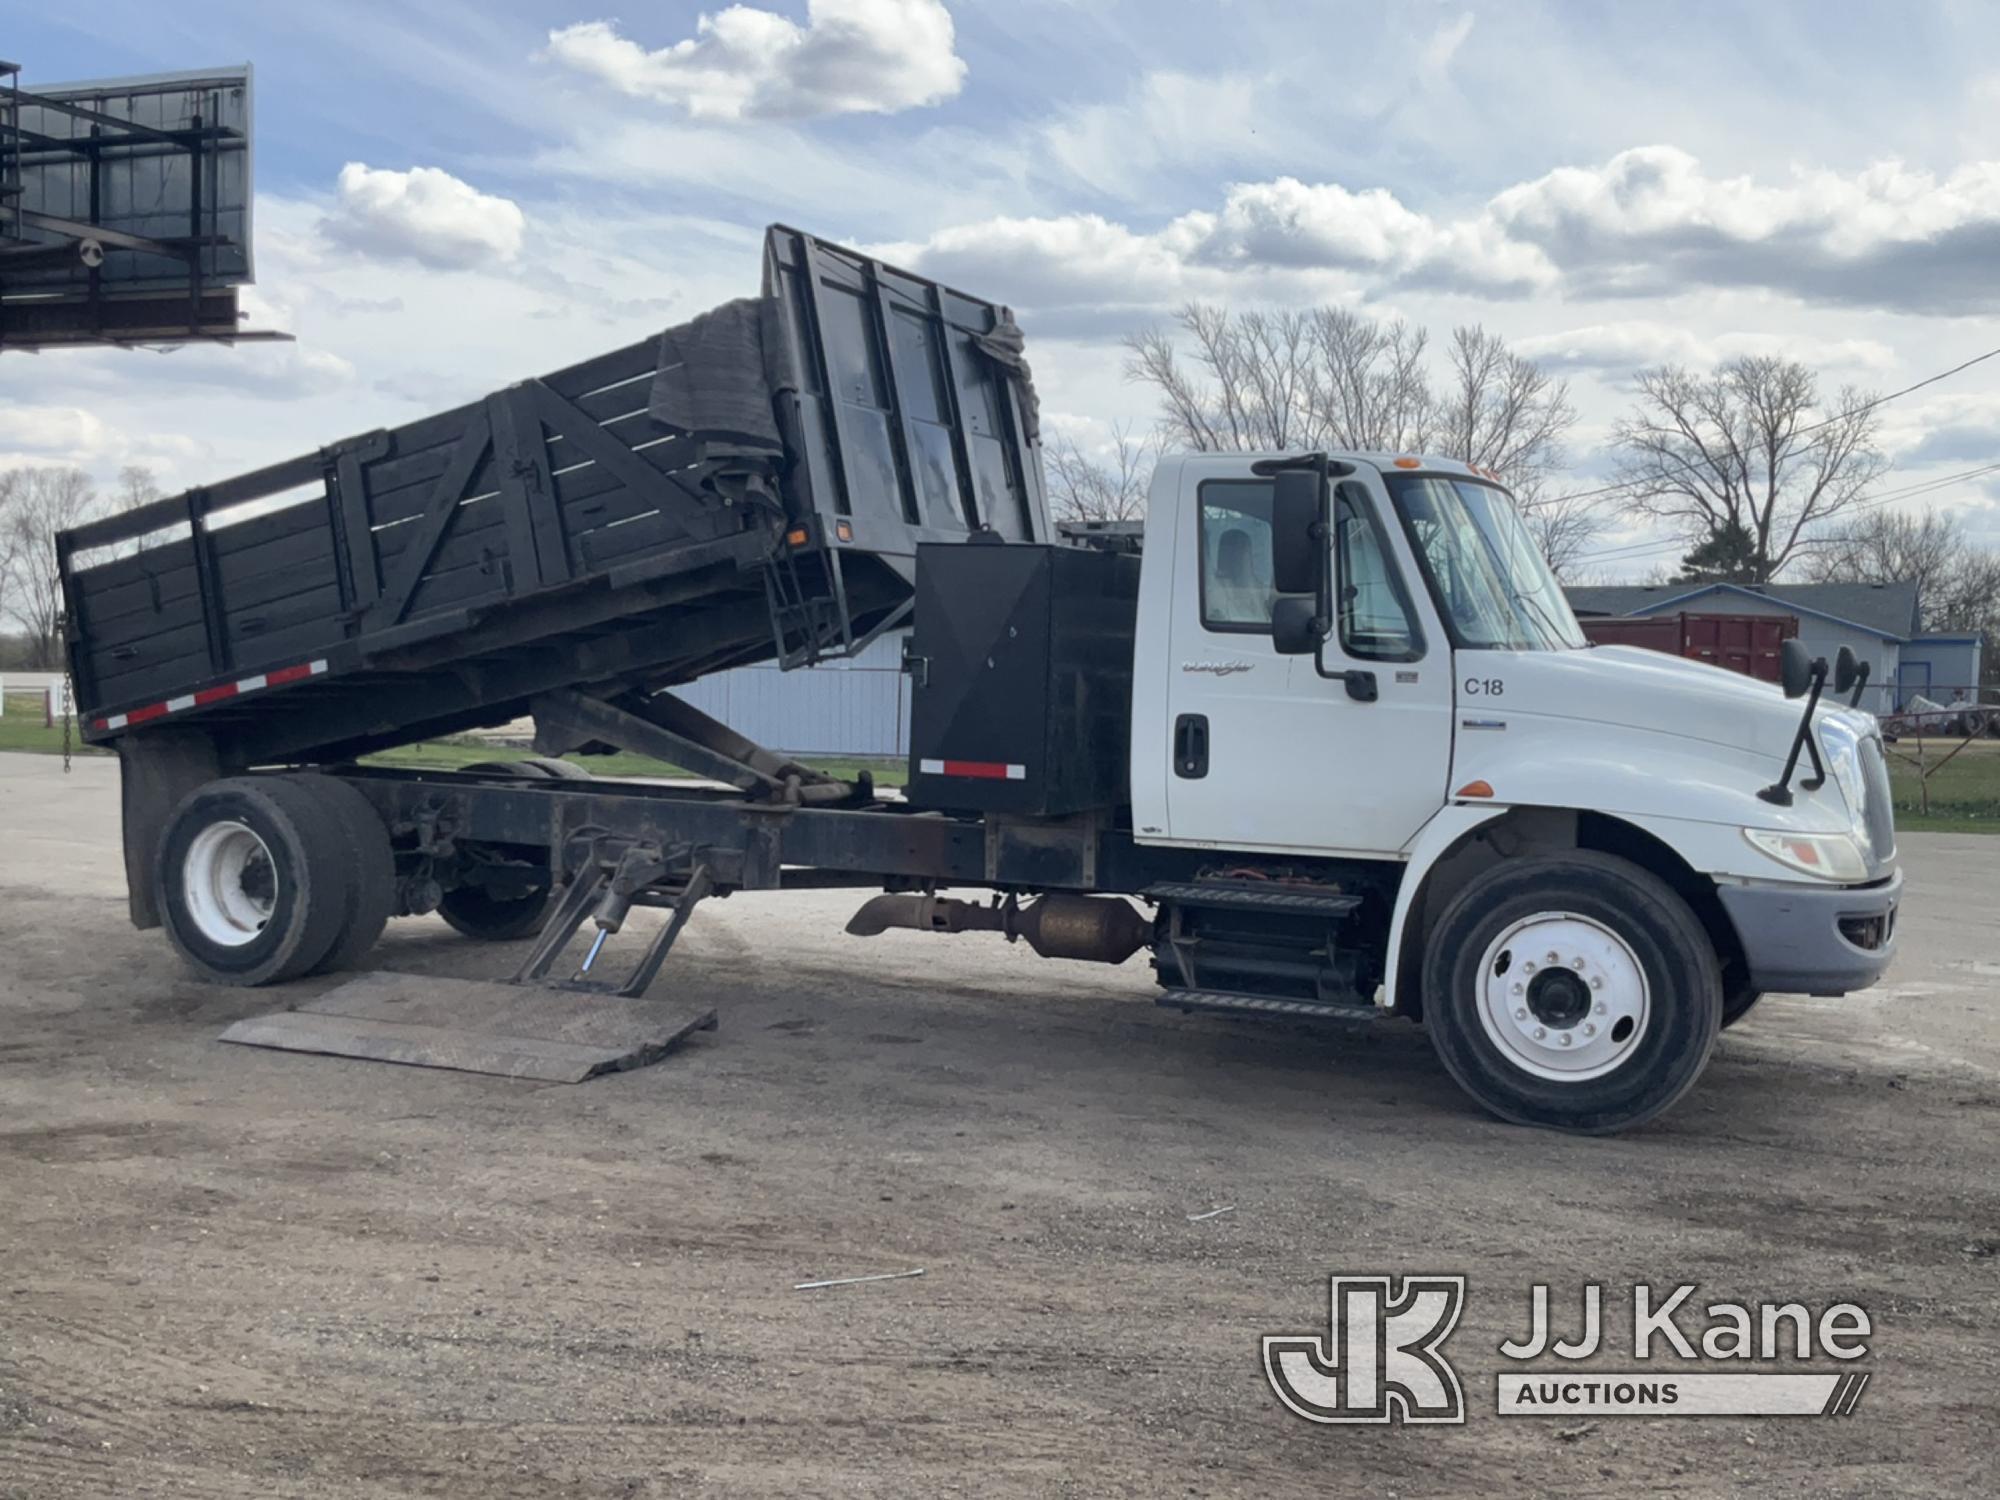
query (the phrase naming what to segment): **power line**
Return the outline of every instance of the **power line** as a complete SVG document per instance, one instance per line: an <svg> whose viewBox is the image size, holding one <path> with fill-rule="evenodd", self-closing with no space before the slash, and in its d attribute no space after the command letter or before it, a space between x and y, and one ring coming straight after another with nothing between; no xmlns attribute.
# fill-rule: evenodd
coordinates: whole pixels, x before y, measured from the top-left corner
<svg viewBox="0 0 2000 1500"><path fill-rule="evenodd" d="M1890 402L1944 380L1986 361L2000 356L2000 347L1968 359L1957 365L1893 392L1888 393L1816 423L1794 430L1793 437L1801 436L1819 430L1857 414L1878 408ZM1644 481L1623 481L1596 489L1551 498L1569 501L1594 498L1644 487Z"/></svg>
<svg viewBox="0 0 2000 1500"><path fill-rule="evenodd" d="M1921 481L1896 489L1869 496L1842 507L1839 514L1870 510L1899 499L1913 498L2000 471L2000 461L1957 473ZM1664 542L1634 543L1579 556L1577 562L1631 560L1686 548L1691 543L1683 539Z"/></svg>
<svg viewBox="0 0 2000 1500"><path fill-rule="evenodd" d="M1958 365L1897 391L1889 393L1817 423L1797 430L1794 436L1812 432L1831 425L1846 418L1872 409L1948 378L1976 365L2000 355L2000 349L1994 349L1969 359Z"/></svg>

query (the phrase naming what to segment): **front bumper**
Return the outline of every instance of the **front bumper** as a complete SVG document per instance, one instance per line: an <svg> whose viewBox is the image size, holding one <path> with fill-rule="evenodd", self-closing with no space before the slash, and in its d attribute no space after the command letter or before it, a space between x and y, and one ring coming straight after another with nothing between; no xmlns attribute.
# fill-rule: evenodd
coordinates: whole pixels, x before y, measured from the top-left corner
<svg viewBox="0 0 2000 1500"><path fill-rule="evenodd" d="M1867 886L1817 887L1794 884L1719 885L1718 894L1736 929L1748 962L1751 986L1757 990L1836 996L1876 984L1894 955L1902 875L1900 868L1885 880Z"/></svg>

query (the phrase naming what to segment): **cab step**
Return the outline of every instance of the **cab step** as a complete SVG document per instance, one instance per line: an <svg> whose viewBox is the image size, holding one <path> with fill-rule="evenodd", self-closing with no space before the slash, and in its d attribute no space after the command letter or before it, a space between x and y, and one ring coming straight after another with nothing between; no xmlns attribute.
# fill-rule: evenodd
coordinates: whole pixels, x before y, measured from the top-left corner
<svg viewBox="0 0 2000 1500"><path fill-rule="evenodd" d="M1157 1001L1160 1006L1202 1013L1269 1016L1273 1018L1348 1022L1381 1020L1387 1014L1374 1005L1359 1001L1346 1003L1314 1001L1218 990L1170 988L1162 992Z"/></svg>
<svg viewBox="0 0 2000 1500"><path fill-rule="evenodd" d="M1258 880L1209 880L1185 882L1163 882L1148 887L1142 894L1151 901L1189 906L1260 911L1337 918L1348 916L1361 905L1361 897L1332 889L1300 884Z"/></svg>

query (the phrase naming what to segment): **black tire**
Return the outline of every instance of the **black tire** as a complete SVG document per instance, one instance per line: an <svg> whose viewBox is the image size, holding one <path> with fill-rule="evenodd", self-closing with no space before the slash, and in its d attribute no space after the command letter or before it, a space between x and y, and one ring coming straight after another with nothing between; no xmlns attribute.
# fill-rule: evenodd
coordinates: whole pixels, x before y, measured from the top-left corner
<svg viewBox="0 0 2000 1500"><path fill-rule="evenodd" d="M445 892L437 911L451 927L463 935L480 941L514 941L540 932L553 900L553 889L545 886L517 899L496 896L483 886L467 885Z"/></svg>
<svg viewBox="0 0 2000 1500"><path fill-rule="evenodd" d="M1475 877L1447 907L1430 936L1424 970L1424 1016L1435 1050L1454 1079L1486 1109L1514 1123L1587 1134L1611 1134L1653 1119L1679 1099L1704 1071L1721 1024L1722 994L1719 966L1705 930L1683 900L1662 880L1623 860L1587 850L1508 860ZM1582 918L1616 937L1646 978L1647 1012L1637 1031L1599 1077L1574 1080L1541 1076L1513 1058L1489 1031L1480 1002L1488 950L1516 924L1542 913ZM1556 1030L1577 1022L1550 1020ZM1509 1021L1493 1022L1502 1035Z"/></svg>
<svg viewBox="0 0 2000 1500"><path fill-rule="evenodd" d="M337 823L350 846L354 875L342 930L328 954L308 971L313 974L342 971L357 966L378 942L393 911L397 893L395 860L388 830L368 798L350 784L331 777L314 775L295 778L315 795Z"/></svg>
<svg viewBox="0 0 2000 1500"><path fill-rule="evenodd" d="M1723 996L1720 1027L1726 1030L1744 1018L1757 1004L1763 996L1762 992L1749 987L1748 982L1739 980L1728 985Z"/></svg>
<svg viewBox="0 0 2000 1500"><path fill-rule="evenodd" d="M565 760L547 757L531 757L515 764L534 769L547 779L558 780L592 780L589 770Z"/></svg>
<svg viewBox="0 0 2000 1500"><path fill-rule="evenodd" d="M482 885L464 885L444 893L437 912L456 932L479 941L513 941L536 934L543 926L554 897L553 886L544 886L517 897L498 896ZM554 758L532 757L519 760L476 763L465 768L466 772L538 780L588 779L587 771Z"/></svg>
<svg viewBox="0 0 2000 1500"><path fill-rule="evenodd" d="M155 896L169 940L197 975L214 983L259 987L302 976L328 956L346 925L356 877L353 847L324 800L294 777L234 777L210 783L187 795L168 822L155 863ZM229 861L215 851L219 844L242 849L241 829L254 836L257 845L231 879L223 875ZM218 915L217 891L225 891L235 906L234 918Z"/></svg>

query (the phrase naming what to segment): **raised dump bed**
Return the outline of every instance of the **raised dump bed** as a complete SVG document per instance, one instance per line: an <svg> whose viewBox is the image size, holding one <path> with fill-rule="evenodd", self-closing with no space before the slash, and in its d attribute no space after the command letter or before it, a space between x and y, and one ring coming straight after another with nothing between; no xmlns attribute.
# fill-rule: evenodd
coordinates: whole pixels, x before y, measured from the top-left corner
<svg viewBox="0 0 2000 1500"><path fill-rule="evenodd" d="M375 432L62 534L57 543L67 614L69 656L87 740L112 742L184 725L221 766L336 759L520 716L534 695L563 687L639 692L773 656L792 666L851 651L909 613L917 545L989 531L1009 540L1049 540L1034 409L1019 333L1007 310L780 226L767 232L762 292L649 339L403 427Z"/></svg>

